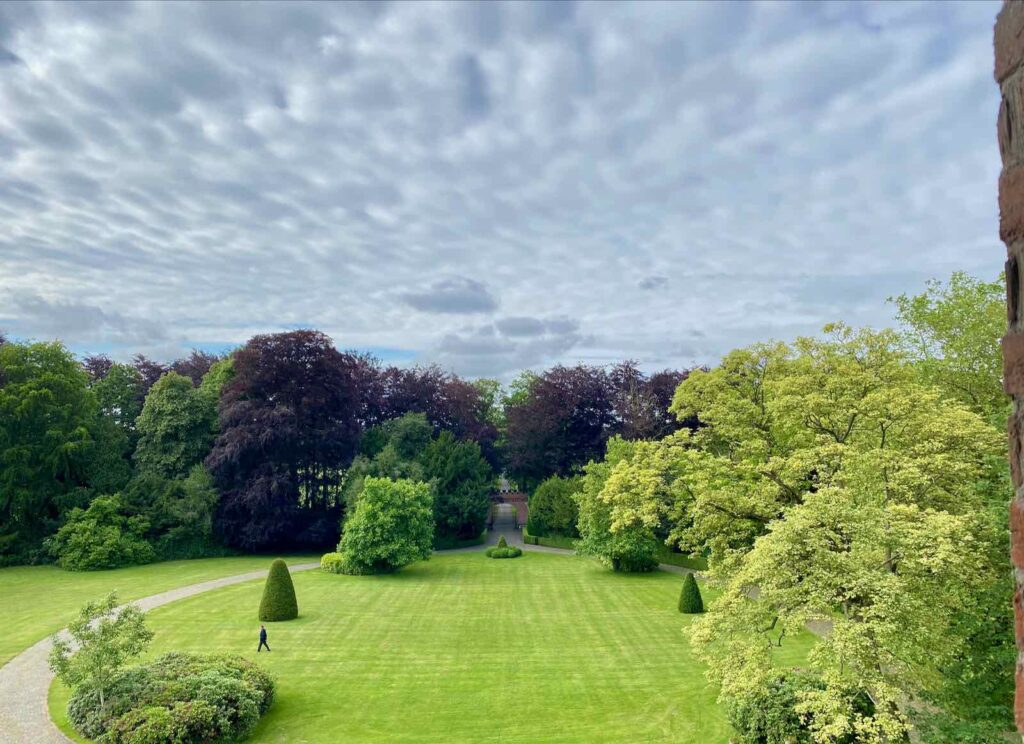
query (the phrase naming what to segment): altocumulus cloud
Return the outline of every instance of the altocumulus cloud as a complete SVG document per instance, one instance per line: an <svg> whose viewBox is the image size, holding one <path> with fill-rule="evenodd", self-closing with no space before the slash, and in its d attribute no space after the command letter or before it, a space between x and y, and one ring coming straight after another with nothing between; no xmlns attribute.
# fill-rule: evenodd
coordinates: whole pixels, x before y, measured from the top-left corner
<svg viewBox="0 0 1024 744"><path fill-rule="evenodd" d="M384 347L421 361L438 361L466 374L510 374L520 367L633 357L649 367L712 361L727 349L756 339L812 332L831 319L882 325L891 317L883 299L960 268L989 278L999 271L994 189L999 167L993 131L999 96L991 79L991 27L999 3L457 3L280 3L0 4L0 324L19 337L60 337L76 348L171 354L193 345L241 342L251 334L312 323L346 347Z"/></svg>

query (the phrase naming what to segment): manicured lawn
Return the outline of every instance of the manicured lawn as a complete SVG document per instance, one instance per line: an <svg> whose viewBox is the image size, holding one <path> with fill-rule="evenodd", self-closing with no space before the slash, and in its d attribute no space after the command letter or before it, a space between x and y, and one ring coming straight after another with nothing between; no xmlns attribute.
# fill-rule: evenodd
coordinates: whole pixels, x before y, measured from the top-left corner
<svg viewBox="0 0 1024 744"><path fill-rule="evenodd" d="M115 589L122 600L128 600L211 579L268 568L273 557L246 556L169 562L98 572L68 572L52 566L17 567L0 569L0 666L21 651L66 625L87 601L101 598ZM293 562L316 559L308 557Z"/></svg>
<svg viewBox="0 0 1024 744"><path fill-rule="evenodd" d="M730 730L680 629L689 621L675 610L682 578L675 574L617 575L586 559L530 552L515 560L489 560L480 553L443 555L384 577L348 577L311 572L294 574L300 614L299 620L268 625L271 654L255 655L261 582L238 585L162 607L149 614L150 626L156 633L152 654L178 650L235 653L258 659L278 680L278 698L251 741L290 743L379 742L589 742L660 741L726 744ZM51 691L51 711L60 723L67 693L58 683ZM812 641L808 635L789 641L793 661L801 659Z"/></svg>

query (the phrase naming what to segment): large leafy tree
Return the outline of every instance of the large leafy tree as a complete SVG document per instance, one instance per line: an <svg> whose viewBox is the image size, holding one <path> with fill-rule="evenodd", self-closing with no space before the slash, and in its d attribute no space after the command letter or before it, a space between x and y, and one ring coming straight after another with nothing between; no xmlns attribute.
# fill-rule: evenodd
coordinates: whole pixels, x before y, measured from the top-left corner
<svg viewBox="0 0 1024 744"><path fill-rule="evenodd" d="M42 539L56 529L65 513L73 507L84 505L89 478L96 453L97 404L95 396L87 385L87 375L71 354L59 342L28 344L7 343L0 346L0 563L40 558Z"/></svg>
<svg viewBox="0 0 1024 744"><path fill-rule="evenodd" d="M357 450L364 412L360 358L337 351L328 336L310 329L255 337L233 355L233 376L222 392L219 410L220 433L206 462L222 493L216 521L217 531L228 544L246 549L297 548L321 548L336 541L342 508L341 491L344 472Z"/></svg>
<svg viewBox="0 0 1024 744"><path fill-rule="evenodd" d="M508 474L529 491L550 475L567 476L577 474L586 463L602 458L608 438L617 435L627 440L658 439L684 427L694 427L695 421L677 418L669 410L674 390L687 373L666 370L647 377L634 363L627 361L608 369L593 366L556 367L541 374L525 373L514 381L505 400L506 430L503 444Z"/></svg>
<svg viewBox="0 0 1024 744"><path fill-rule="evenodd" d="M444 431L425 448L420 458L424 477L432 486L434 493L434 513L437 535L442 538L465 539L475 538L481 534L485 526L491 505L490 494L494 479L493 470L482 456L480 448L475 442L458 441L451 432Z"/></svg>
<svg viewBox="0 0 1024 744"><path fill-rule="evenodd" d="M415 561L429 558L432 551L434 534L433 496L429 485L402 479L367 477L357 506L346 522L338 550L342 557L343 571L356 574L383 573L394 571Z"/></svg>
<svg viewBox="0 0 1024 744"><path fill-rule="evenodd" d="M409 412L424 414L436 433L449 430L459 440L478 442L485 458L495 467L499 462L494 390L462 379L435 366L406 368L389 367L379 371L371 384L374 391L368 403L368 419L374 424L398 418Z"/></svg>
<svg viewBox="0 0 1024 744"><path fill-rule="evenodd" d="M578 508L575 497L583 485L581 477L564 478L557 476L552 476L541 483L530 496L529 503L528 531L531 535L544 536L554 535L572 537L578 536L577 522Z"/></svg>
<svg viewBox="0 0 1024 744"><path fill-rule="evenodd" d="M773 641L802 629L808 621L829 622L833 629L815 648L810 661L825 683L822 689L802 694L800 708L810 718L815 741L829 742L854 733L860 741L898 741L906 727L909 710L899 705L907 692L938 706L957 705L967 693L943 679L946 670L964 662L964 617L973 617L1006 578L995 545L1004 544L1005 532L986 507L997 490L1001 435L976 413L921 381L892 332L853 331L837 325L827 339L799 339L793 346L761 345L729 354L718 369L694 373L678 389L674 406L680 416L696 416L703 425L677 453L679 466L660 478L678 497L622 500L612 510L612 522L630 524L658 513L675 521L674 539L687 549L712 549L712 577L724 590L707 615L693 626L692 637L726 698L746 696L770 674ZM869 713L850 709L859 691L873 702ZM751 586L759 588L756 602L749 598ZM980 658L972 671L990 668Z"/></svg>
<svg viewBox="0 0 1024 744"><path fill-rule="evenodd" d="M522 487L531 490L549 475L572 475L587 462L602 458L608 437L614 432L615 417L614 413L615 397L606 372L600 368L581 365L574 367L557 367L524 381L528 387L517 396L506 409L507 424L505 447L508 474Z"/></svg>
<svg viewBox="0 0 1024 744"><path fill-rule="evenodd" d="M133 366L117 363L110 363L105 373L100 378L95 378L91 386L96 396L101 413L112 421L125 435L133 450L137 440L136 421L141 413L144 401L143 383L141 374Z"/></svg>
<svg viewBox="0 0 1024 744"><path fill-rule="evenodd" d="M139 438L134 457L139 469L169 478L184 477L193 466L201 462L210 450L213 441L216 412L213 402L194 387L190 379L174 372L168 372L151 387L137 422Z"/></svg>
<svg viewBox="0 0 1024 744"><path fill-rule="evenodd" d="M920 295L901 295L893 299L903 326L902 340L926 380L946 391L1001 428L1011 407L1002 388L1002 358L1000 340L1007 327L1003 281L986 282L957 271L946 283L931 281Z"/></svg>

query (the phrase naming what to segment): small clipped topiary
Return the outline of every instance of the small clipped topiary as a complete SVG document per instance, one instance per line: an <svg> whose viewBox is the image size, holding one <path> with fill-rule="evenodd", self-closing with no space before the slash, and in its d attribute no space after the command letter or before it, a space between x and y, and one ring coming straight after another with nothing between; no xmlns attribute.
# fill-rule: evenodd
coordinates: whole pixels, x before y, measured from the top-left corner
<svg viewBox="0 0 1024 744"><path fill-rule="evenodd" d="M505 536L501 536L497 545L487 550L486 553L487 557L500 559L503 558L515 558L522 555L522 550L517 547L508 545L504 537Z"/></svg>
<svg viewBox="0 0 1024 744"><path fill-rule="evenodd" d="M682 586L678 608L681 613L688 614L699 614L704 612L704 607L699 587L692 573L686 575Z"/></svg>
<svg viewBox="0 0 1024 744"><path fill-rule="evenodd" d="M284 621L294 619L298 616L297 601L292 580L285 561L277 558L272 564L267 578L262 599L259 610L259 620L269 622Z"/></svg>
<svg viewBox="0 0 1024 744"><path fill-rule="evenodd" d="M323 554L321 560L320 567L323 572L335 574L339 574L343 572L343 557L340 553L334 552Z"/></svg>

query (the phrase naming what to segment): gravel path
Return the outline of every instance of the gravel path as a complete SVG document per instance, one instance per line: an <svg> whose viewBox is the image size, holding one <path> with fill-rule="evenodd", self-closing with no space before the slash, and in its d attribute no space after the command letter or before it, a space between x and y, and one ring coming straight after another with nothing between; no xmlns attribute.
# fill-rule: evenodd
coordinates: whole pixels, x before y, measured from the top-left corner
<svg viewBox="0 0 1024 744"><path fill-rule="evenodd" d="M52 643L48 636L0 667L0 740L5 744L69 744L70 740L62 734L51 720L47 705L48 691L54 676L48 667L48 657ZM208 581L164 592L131 602L145 611L188 597L231 585L265 578L268 571L262 570ZM319 568L319 562L288 566L291 572L301 571Z"/></svg>

